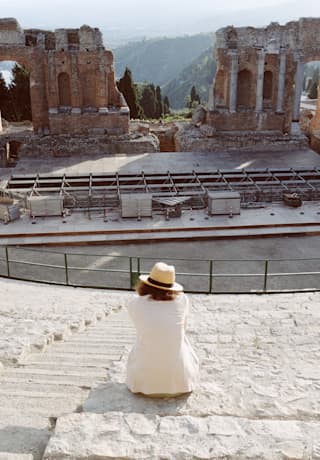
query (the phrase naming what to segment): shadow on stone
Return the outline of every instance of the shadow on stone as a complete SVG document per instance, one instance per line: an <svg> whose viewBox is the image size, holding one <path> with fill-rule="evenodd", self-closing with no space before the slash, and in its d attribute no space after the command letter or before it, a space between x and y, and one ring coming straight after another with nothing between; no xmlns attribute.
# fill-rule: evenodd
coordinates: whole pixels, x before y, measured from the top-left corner
<svg viewBox="0 0 320 460"><path fill-rule="evenodd" d="M180 396L173 398L151 398L138 394L134 394L130 392L124 383L112 382L108 382L91 390L87 400L83 403L81 408L83 412L90 412L100 414L113 411L117 411L127 413L138 413L164 415L177 415L185 412L190 394Z"/></svg>
<svg viewBox="0 0 320 460"><path fill-rule="evenodd" d="M42 457L46 446L50 437L50 432L46 429L37 429L29 427L20 426L16 426L8 426L0 430L0 452L27 454L32 454L35 460L40 460Z"/></svg>

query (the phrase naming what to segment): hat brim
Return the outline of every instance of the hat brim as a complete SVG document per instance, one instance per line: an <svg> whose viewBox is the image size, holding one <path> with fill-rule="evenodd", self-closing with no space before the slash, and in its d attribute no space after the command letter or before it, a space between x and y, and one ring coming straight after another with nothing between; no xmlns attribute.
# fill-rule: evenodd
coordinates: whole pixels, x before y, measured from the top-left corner
<svg viewBox="0 0 320 460"><path fill-rule="evenodd" d="M154 287L158 289L169 291L181 292L184 290L183 286L178 283L175 282L172 287L163 287L152 283L148 280L149 276L150 275L141 275L140 274L139 279L147 285Z"/></svg>

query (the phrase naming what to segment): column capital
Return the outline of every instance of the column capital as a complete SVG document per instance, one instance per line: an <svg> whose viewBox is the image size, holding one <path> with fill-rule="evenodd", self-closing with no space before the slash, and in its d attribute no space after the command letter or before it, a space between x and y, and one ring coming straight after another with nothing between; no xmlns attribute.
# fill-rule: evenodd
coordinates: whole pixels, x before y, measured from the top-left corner
<svg viewBox="0 0 320 460"><path fill-rule="evenodd" d="M304 57L304 53L300 50L294 50L293 53L293 60L298 63L302 61Z"/></svg>

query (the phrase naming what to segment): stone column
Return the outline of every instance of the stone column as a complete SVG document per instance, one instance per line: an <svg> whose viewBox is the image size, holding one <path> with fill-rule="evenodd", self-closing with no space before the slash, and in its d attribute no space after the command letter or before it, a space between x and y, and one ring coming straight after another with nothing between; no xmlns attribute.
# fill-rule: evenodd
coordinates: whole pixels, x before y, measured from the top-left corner
<svg viewBox="0 0 320 460"><path fill-rule="evenodd" d="M55 55L55 51L49 50L47 59L48 65L48 104L50 108L57 108L58 106L58 94L57 79L56 70Z"/></svg>
<svg viewBox="0 0 320 460"><path fill-rule="evenodd" d="M264 50L259 50L258 53L257 74L256 95L256 106L255 111L260 113L263 109L263 94L264 72L265 54Z"/></svg>
<svg viewBox="0 0 320 460"><path fill-rule="evenodd" d="M70 80L71 90L71 98L72 112L77 114L80 110L81 104L80 85L79 78L78 64L79 66L78 55L77 53L71 53L70 60L71 58L71 76Z"/></svg>
<svg viewBox="0 0 320 460"><path fill-rule="evenodd" d="M283 106L284 101L285 85L286 62L286 50L283 48L280 49L279 62L279 69L278 84L277 103L276 112L281 113L282 113L284 109Z"/></svg>
<svg viewBox="0 0 320 460"><path fill-rule="evenodd" d="M230 70L230 74L229 101L229 108L230 112L236 112L237 104L237 95L238 73L238 52L234 50L233 50L229 52L230 59L231 61Z"/></svg>
<svg viewBox="0 0 320 460"><path fill-rule="evenodd" d="M302 60L302 56L303 55L299 54L296 57L296 64L295 85L295 93L294 97L293 114L292 121L295 122L299 121L300 115L300 103L303 85L304 67L304 63Z"/></svg>
<svg viewBox="0 0 320 460"><path fill-rule="evenodd" d="M214 90L214 83L210 86L209 90L209 94L208 107L210 111L216 110L215 109L215 105Z"/></svg>

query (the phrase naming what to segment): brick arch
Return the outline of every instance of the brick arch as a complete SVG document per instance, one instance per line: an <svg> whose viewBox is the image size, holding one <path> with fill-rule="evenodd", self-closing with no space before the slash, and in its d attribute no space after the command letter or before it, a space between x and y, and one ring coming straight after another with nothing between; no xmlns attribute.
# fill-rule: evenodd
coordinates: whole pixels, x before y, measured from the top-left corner
<svg viewBox="0 0 320 460"><path fill-rule="evenodd" d="M66 132L70 134L88 134L94 129L98 129L102 132L116 131L122 134L129 132L129 113L124 101L116 87L113 65L113 53L104 48L100 29L84 26L79 29L58 29L54 32L35 29L29 29L23 30L14 18L0 19L0 59L15 61L24 66L30 72L30 90L32 117L34 131L39 134L61 134ZM71 110L60 110L67 106ZM113 109L110 114L108 107Z"/></svg>
<svg viewBox="0 0 320 460"><path fill-rule="evenodd" d="M32 58L30 51L27 49L18 49L14 47L4 47L0 45L0 61L11 61L16 62L24 67L29 72L30 90L31 110L33 126L36 131L40 129L41 130L43 126L42 117L39 113L39 106L41 106L41 101L45 100L44 88L42 94L38 94L42 83L40 76L41 72L39 68L40 64L36 59ZM47 105L43 110L47 111ZM47 121L46 125L48 125Z"/></svg>
<svg viewBox="0 0 320 460"><path fill-rule="evenodd" d="M254 83L253 74L248 68L244 68L238 72L237 93L237 110L242 109L248 109L254 107L255 87Z"/></svg>

